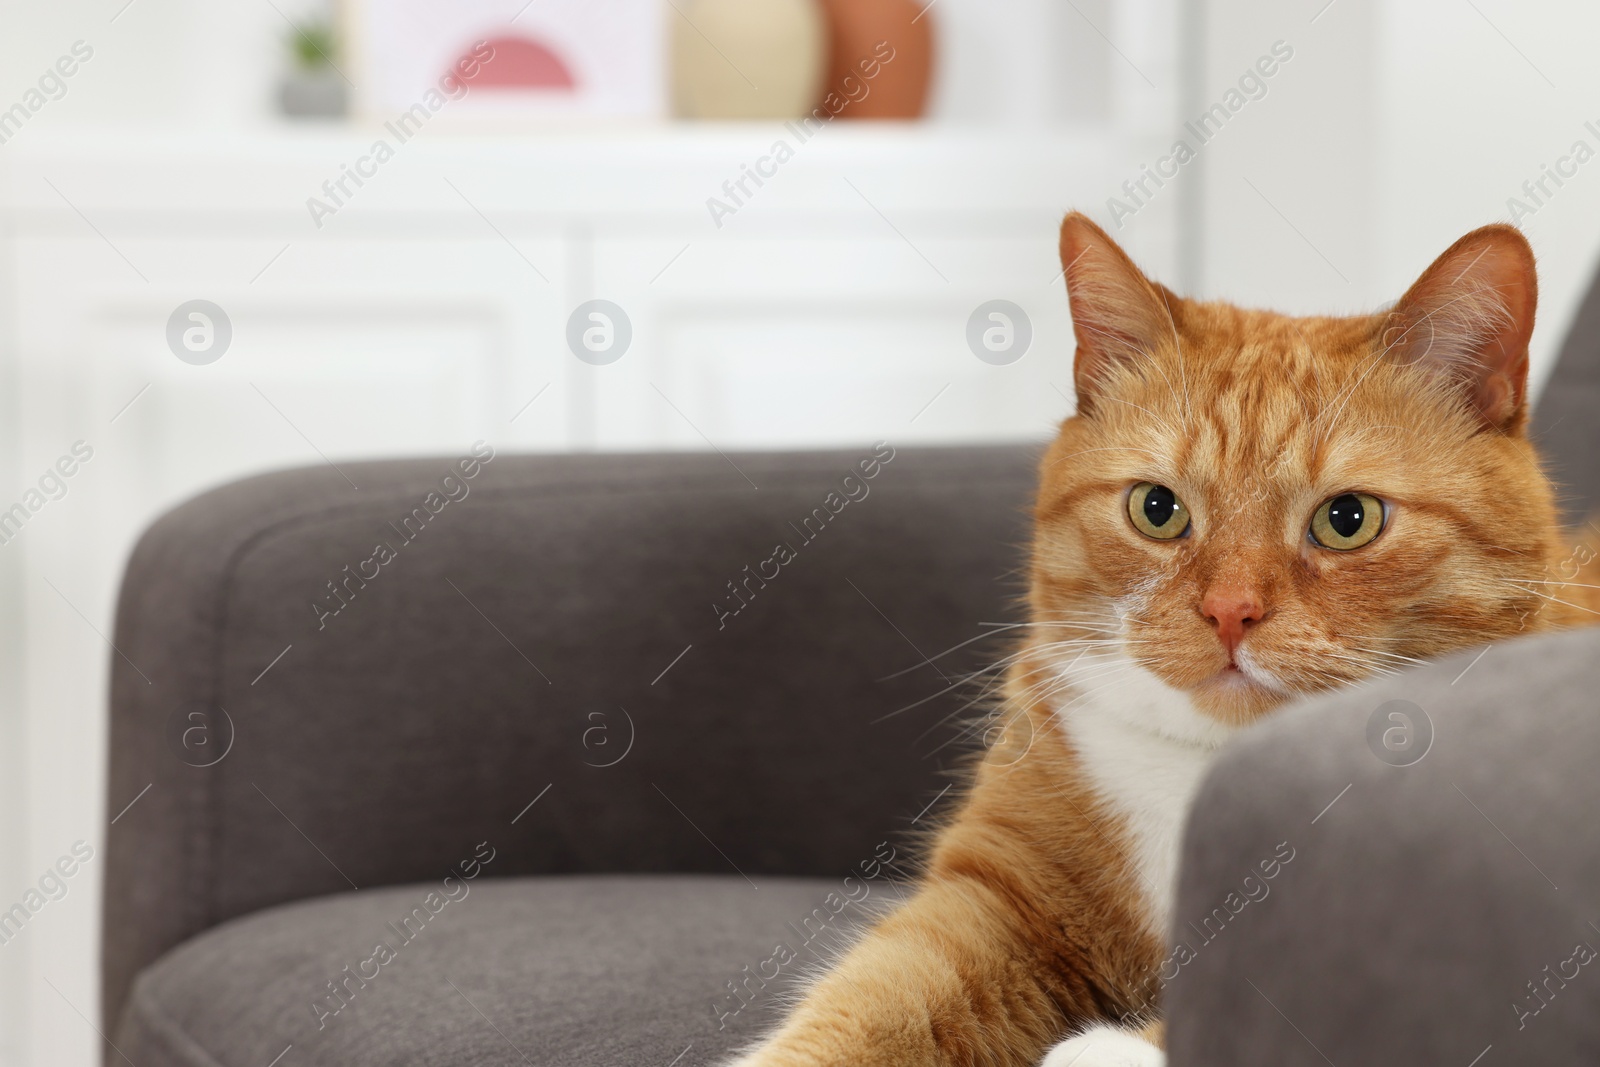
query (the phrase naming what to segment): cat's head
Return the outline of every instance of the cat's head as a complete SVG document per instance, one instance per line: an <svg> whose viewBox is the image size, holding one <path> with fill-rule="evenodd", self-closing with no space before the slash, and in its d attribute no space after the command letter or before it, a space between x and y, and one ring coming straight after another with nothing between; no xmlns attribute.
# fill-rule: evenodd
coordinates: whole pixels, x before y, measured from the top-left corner
<svg viewBox="0 0 1600 1067"><path fill-rule="evenodd" d="M1517 230L1503 225L1476 230L1449 248L1390 310L1365 316L1301 318L1182 299L1147 278L1099 226L1074 213L1062 225L1061 250L1077 343L1074 371L1078 407L1042 461L1032 581L1033 647L1063 679L1076 674L1083 687L1113 689L1132 673L1181 693L1206 720L1243 723L1297 696L1346 684L1427 657L1540 626L1538 585L1558 535L1552 493L1526 437L1528 345L1534 322L1536 285L1532 251Z"/></svg>

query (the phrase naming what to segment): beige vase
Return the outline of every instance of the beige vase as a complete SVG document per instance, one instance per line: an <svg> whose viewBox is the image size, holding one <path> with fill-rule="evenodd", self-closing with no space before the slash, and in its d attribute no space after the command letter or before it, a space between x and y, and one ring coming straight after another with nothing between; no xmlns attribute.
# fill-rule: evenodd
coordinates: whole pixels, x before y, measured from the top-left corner
<svg viewBox="0 0 1600 1067"><path fill-rule="evenodd" d="M809 112L819 96L827 64L827 25L817 0L673 0L666 17L672 21L672 73L675 110L680 117L702 119L788 119Z"/></svg>

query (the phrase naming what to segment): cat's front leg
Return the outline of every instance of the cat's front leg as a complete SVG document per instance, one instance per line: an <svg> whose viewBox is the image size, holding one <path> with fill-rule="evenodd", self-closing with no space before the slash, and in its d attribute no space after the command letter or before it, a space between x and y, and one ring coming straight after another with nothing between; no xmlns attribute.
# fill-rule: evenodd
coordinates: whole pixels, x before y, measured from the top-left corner
<svg viewBox="0 0 1600 1067"><path fill-rule="evenodd" d="M1151 1038L1159 1039L1159 1030L1134 1031L1107 1024L1098 1024L1053 1047L1042 1061L1040 1067L1164 1067L1166 1060L1165 1052Z"/></svg>
<svg viewBox="0 0 1600 1067"><path fill-rule="evenodd" d="M726 1067L970 1067L977 1062L998 1067L1032 1067L1062 1028L1061 991L1045 986L1046 970L1017 965L1037 947L1029 938L1025 917L991 885L964 874L950 874L936 863L912 899L880 920L809 991L782 1026L759 1047Z"/></svg>

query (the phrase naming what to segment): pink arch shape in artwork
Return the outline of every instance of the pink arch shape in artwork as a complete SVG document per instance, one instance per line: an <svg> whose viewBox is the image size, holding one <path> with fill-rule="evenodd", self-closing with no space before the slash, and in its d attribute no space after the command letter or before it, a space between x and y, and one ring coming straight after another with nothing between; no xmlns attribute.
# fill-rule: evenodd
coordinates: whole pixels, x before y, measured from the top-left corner
<svg viewBox="0 0 1600 1067"><path fill-rule="evenodd" d="M518 35L492 38L487 43L493 50L491 60L479 63L474 75L461 79L474 88L511 89L574 90L577 82L568 66L554 49L537 40ZM470 51L463 54L451 70L460 70L463 63L470 64L474 62Z"/></svg>

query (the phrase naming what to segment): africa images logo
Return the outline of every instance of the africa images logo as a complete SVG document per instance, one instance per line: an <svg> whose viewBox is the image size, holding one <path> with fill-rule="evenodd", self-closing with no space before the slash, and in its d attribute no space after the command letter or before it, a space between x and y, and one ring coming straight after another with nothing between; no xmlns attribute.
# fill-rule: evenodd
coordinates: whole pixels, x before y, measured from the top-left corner
<svg viewBox="0 0 1600 1067"><path fill-rule="evenodd" d="M178 306L170 315L166 327L166 338L169 349L183 362L199 366L211 364L221 358L229 348L232 338L231 320L220 306L208 300L195 299Z"/></svg>
<svg viewBox="0 0 1600 1067"><path fill-rule="evenodd" d="M1408 700L1396 699L1385 702L1375 709L1369 717L1366 729L1366 738L1369 748L1382 762L1395 767L1410 767L1426 756L1433 743L1434 731L1431 719L1421 707Z"/></svg>

